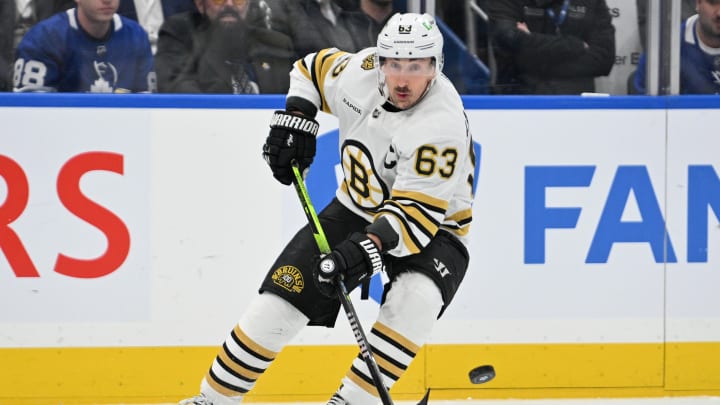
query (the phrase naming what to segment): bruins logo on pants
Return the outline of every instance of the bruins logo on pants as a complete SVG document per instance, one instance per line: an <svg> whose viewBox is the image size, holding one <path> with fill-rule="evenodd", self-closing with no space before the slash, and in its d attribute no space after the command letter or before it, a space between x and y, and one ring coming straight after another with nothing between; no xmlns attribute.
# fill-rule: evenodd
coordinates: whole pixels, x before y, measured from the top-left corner
<svg viewBox="0 0 720 405"><path fill-rule="evenodd" d="M282 266L274 271L271 278L275 284L291 292L300 293L304 287L304 281L303 276L299 269L293 266Z"/></svg>

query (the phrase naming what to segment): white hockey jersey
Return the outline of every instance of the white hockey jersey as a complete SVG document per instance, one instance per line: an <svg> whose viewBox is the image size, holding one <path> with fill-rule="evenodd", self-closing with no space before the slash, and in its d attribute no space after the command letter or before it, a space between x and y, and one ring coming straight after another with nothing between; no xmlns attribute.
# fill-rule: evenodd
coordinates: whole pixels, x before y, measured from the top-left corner
<svg viewBox="0 0 720 405"><path fill-rule="evenodd" d="M374 65L375 47L352 54L330 48L311 54L296 62L291 73L291 83L288 96L301 97L312 102L321 110L336 116L339 121L339 149L344 180L336 192L338 200L354 212L370 221L385 216L399 236L398 246L386 253L396 256L403 256L417 253L426 246L440 229L448 230L466 245L472 217L474 157L472 139L460 96L447 78L439 73L434 85L420 102L409 109L399 111L388 104L378 89L377 71Z"/></svg>

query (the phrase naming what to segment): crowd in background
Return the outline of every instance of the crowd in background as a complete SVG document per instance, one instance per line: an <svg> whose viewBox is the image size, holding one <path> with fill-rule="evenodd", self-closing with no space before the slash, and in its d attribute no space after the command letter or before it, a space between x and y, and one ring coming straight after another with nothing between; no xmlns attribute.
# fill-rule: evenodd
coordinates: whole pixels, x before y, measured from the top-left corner
<svg viewBox="0 0 720 405"><path fill-rule="evenodd" d="M377 35L392 13L408 11L406 2L397 0L3 0L0 4L0 91L33 92L133 92L249 94L282 94L288 90L290 68L299 57L332 46L351 53L375 45ZM489 20L478 24L475 53L481 62L489 66L487 94L579 94L595 91L595 79L610 74L616 57L615 28L606 0L480 0L476 3L488 14ZM693 77L681 79L681 93L720 93L720 0L682 0L682 75ZM436 14L452 33L466 43L466 2L459 0L436 0ZM461 83L476 80L462 71L470 67L461 59L458 73L446 62L446 72L462 93ZM644 47L647 0L637 0L637 28ZM644 74L634 74L628 80L628 93L644 93Z"/></svg>

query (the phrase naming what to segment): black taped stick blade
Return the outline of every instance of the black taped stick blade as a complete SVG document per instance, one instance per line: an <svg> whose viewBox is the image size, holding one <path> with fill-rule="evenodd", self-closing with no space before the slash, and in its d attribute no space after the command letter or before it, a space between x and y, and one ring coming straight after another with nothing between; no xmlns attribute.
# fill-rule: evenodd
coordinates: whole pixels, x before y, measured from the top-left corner
<svg viewBox="0 0 720 405"><path fill-rule="evenodd" d="M417 405L428 405L428 402L430 393L430 389L428 389L425 394L423 398L419 401Z"/></svg>

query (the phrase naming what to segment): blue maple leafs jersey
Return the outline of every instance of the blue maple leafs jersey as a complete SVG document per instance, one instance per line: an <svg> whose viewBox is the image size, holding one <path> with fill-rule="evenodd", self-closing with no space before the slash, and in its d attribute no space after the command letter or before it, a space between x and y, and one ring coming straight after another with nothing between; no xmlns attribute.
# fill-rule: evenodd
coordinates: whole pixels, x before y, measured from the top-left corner
<svg viewBox="0 0 720 405"><path fill-rule="evenodd" d="M696 26L699 15L693 15L684 22L681 29L680 84L680 94L720 94L720 49L708 47L701 42L697 35ZM646 63L646 56L643 54L639 62L634 83L636 90L642 94L646 93L645 75Z"/></svg>
<svg viewBox="0 0 720 405"><path fill-rule="evenodd" d="M137 22L115 14L112 21L111 32L103 39L96 39L87 34L78 24L76 8L59 13L37 24L28 31L18 46L14 68L14 92L41 91L111 93L123 93L156 92L156 85L153 56L147 34Z"/></svg>

